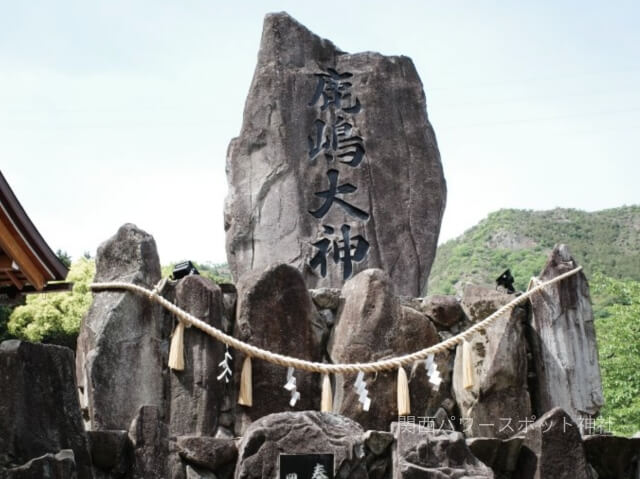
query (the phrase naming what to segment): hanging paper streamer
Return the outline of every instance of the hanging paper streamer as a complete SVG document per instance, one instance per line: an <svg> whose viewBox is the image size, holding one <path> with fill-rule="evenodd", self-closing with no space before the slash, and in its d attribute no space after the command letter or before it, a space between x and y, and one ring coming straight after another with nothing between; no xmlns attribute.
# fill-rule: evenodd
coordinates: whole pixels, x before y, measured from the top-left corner
<svg viewBox="0 0 640 479"><path fill-rule="evenodd" d="M327 373L323 377L321 403L321 412L332 412L333 408L333 395L331 385L331 380Z"/></svg>
<svg viewBox="0 0 640 479"><path fill-rule="evenodd" d="M291 392L291 399L289 403L290 407L294 407L296 403L300 398L300 393L297 391L296 380L295 376L293 376L294 372L294 368L290 366L287 370L287 382L284 387L286 389Z"/></svg>
<svg viewBox="0 0 640 479"><path fill-rule="evenodd" d="M225 353L224 358L219 364L219 367L222 368L222 372L220 374L217 378L218 381L224 380L228 384L230 379L232 372L229 366L229 362L232 358L231 354L229 353L229 349L227 345Z"/></svg>
<svg viewBox="0 0 640 479"><path fill-rule="evenodd" d="M440 373L437 368L437 363L435 362L435 358L434 354L430 354L425 361L425 368L431 384L433 384L433 390L438 392L442 379Z"/></svg>
<svg viewBox="0 0 640 479"><path fill-rule="evenodd" d="M357 392L359 397L359 401L362 405L362 408L365 412L369 410L371 402L371 400L368 396L368 391L366 387L366 383L364 381L364 373L361 371L359 371L354 386Z"/></svg>
<svg viewBox="0 0 640 479"><path fill-rule="evenodd" d="M252 364L250 356L246 356L243 363L241 375L240 388L238 399L238 404L248 407L252 407Z"/></svg>

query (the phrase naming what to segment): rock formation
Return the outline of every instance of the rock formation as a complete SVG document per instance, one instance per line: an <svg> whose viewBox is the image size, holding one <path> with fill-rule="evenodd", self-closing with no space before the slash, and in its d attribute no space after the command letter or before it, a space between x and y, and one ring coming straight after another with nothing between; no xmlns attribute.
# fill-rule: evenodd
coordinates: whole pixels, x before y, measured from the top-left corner
<svg viewBox="0 0 640 479"><path fill-rule="evenodd" d="M522 420L530 420L532 413L530 397L527 387L527 344L524 330L527 314L524 308L518 307L509 315L503 316L486 329L478 333L470 340L475 383L471 389L465 389L463 382L462 345L458 346L453 374L453 389L463 423L465 435L477 437L493 437L506 438L514 434L522 424ZM466 287L462 302L464 309L473 315L468 318L473 322L478 322L512 300L513 296L492 291L486 288Z"/></svg>
<svg viewBox="0 0 640 479"><path fill-rule="evenodd" d="M229 190L225 210L228 261L235 279L252 270L262 270L272 263L289 263L301 271L309 287L329 286L340 287L346 279L367 268L381 268L390 276L398 293L419 296L423 290L433 261L445 202L446 187L434 132L427 118L425 98L421 82L411 60L406 57L388 57L372 52L348 54L312 33L285 13L266 15L257 65L245 107L242 131L230 144L227 161Z"/></svg>
<svg viewBox="0 0 640 479"><path fill-rule="evenodd" d="M338 318L331 337L328 350L332 362L339 363L368 362L415 351L437 343L439 339L436 329L424 314L402 305L394 294L389 277L380 270L371 269L363 272L347 282L343 289L344 303L338 314ZM370 411L364 411L354 386L355 374L335 375L334 411L354 419L369 428L386 430L397 415L396 383L397 371L386 371L364 377L372 400ZM433 393L424 369L421 365L411 376L409 383L413 401L412 406L415 415L426 415L424 400Z"/></svg>
<svg viewBox="0 0 640 479"><path fill-rule="evenodd" d="M542 413L556 407L561 407L570 414L575 421L581 424L581 419L595 417L604 402L603 398L595 330L588 283L584 274L581 272L546 289L531 299L532 309L533 348L537 379L535 400L537 412ZM558 245L554 249L538 279L542 281L547 281L578 266L565 245Z"/></svg>
<svg viewBox="0 0 640 479"><path fill-rule="evenodd" d="M291 266L280 263L260 273L251 273L242 278L238 286L237 318L234 335L244 341L273 352L313 361L319 361L323 358L321 348L313 329L313 322L317 313L300 272ZM287 381L287 368L262 361L252 361L252 370L254 403L252 407L238 406L236 431L243 432L250 422L268 414L284 410L290 401L291 393L283 387ZM301 396L292 408L298 410L319 409L320 379L318 375L296 370L295 374L297 391ZM242 366L244 357L239 353L236 357L236 383L239 387Z"/></svg>
<svg viewBox="0 0 640 479"><path fill-rule="evenodd" d="M0 383L2 388L0 395L0 478L25 478L48 477L55 479L69 478L77 473L80 479L93 477L89 443L83 424L75 384L73 354L68 348L53 345L35 344L13 340L0 343ZM50 471L48 476L40 473Z"/></svg>
<svg viewBox="0 0 640 479"><path fill-rule="evenodd" d="M76 373L82 401L87 413L92 429L127 429L142 405L163 406L164 388L162 371L166 362L167 336L171 321L159 306L152 305L147 298L120 291L104 291L96 294L91 307L81 326L76 357ZM100 245L96 258L96 282L120 281L131 282L152 289L160 279L160 264L154 238L129 223L119 229L116 235Z"/></svg>

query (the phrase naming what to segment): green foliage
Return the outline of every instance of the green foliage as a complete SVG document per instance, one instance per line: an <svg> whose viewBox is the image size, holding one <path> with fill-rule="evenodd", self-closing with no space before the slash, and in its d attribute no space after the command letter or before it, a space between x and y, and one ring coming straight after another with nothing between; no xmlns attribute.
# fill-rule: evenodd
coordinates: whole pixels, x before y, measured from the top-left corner
<svg viewBox="0 0 640 479"><path fill-rule="evenodd" d="M596 330L599 348L599 358L605 398L605 405L601 412L601 424L619 435L631 435L640 430L640 282L628 280L624 281L614 279L598 273L593 275L590 282L593 298L599 305L599 317L596 321Z"/></svg>
<svg viewBox="0 0 640 479"><path fill-rule="evenodd" d="M511 209L497 211L459 237L439 246L429 279L428 294L456 294L456 285L469 281L479 284L495 285L495 280L505 269L510 268L515 279L516 289L525 289L531 276L538 275L554 245L558 243L566 243L579 264L583 265L587 274L598 271L614 278L640 280L640 206L630 206L590 213L571 209L556 209L548 211L515 210Z"/></svg>
<svg viewBox="0 0 640 479"><path fill-rule="evenodd" d="M232 282L232 280L228 266L226 263L216 264L208 262L198 263L192 260L192 262L201 275L218 284ZM171 276L173 269L177 263L169 263L168 265L162 266L162 277L167 277Z"/></svg>
<svg viewBox="0 0 640 479"><path fill-rule="evenodd" d="M7 328L7 324L9 320L10 315L13 310L11 306L0 305L0 342L5 340L14 338L14 336L10 334Z"/></svg>
<svg viewBox="0 0 640 479"><path fill-rule="evenodd" d="M65 345L74 349L81 320L91 304L92 298L89 286L95 274L95 265L93 261L82 258L71 265L67 280L74 283L72 292L63 292L28 295L25 305L16 307L11 314L8 326L9 333L21 339L36 342L45 342Z"/></svg>

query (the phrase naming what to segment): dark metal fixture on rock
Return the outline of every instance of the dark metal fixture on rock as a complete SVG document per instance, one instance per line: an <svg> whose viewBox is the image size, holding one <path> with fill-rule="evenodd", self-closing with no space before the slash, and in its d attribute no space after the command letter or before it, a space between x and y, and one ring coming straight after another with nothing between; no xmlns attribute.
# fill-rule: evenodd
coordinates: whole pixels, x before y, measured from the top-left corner
<svg viewBox="0 0 640 479"><path fill-rule="evenodd" d="M175 265L173 269L172 275L172 279L177 280L182 278L186 276L194 274L199 275L199 271L197 269L191 261L185 261Z"/></svg>
<svg viewBox="0 0 640 479"><path fill-rule="evenodd" d="M505 270L496 280L496 288L500 286L506 289L509 294L516 292L513 285L514 281L514 278L511 273L509 269Z"/></svg>

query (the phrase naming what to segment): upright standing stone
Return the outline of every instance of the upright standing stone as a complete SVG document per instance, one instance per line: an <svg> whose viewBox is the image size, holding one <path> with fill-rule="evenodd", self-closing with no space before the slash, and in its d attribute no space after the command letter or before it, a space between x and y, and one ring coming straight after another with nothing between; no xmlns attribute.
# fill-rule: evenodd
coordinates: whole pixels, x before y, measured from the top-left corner
<svg viewBox="0 0 640 479"><path fill-rule="evenodd" d="M0 343L0 477L5 478L5 469L17 468L6 477L48 477L55 478L74 477L63 472L77 471L79 479L93 478L89 444L82 420L74 378L74 363L72 351L65 347L9 340ZM73 451L64 457L52 456L66 449ZM49 471L47 476L39 474L42 470ZM29 464L25 463L40 457Z"/></svg>
<svg viewBox="0 0 640 479"><path fill-rule="evenodd" d="M457 347L453 378L453 388L463 422L464 432L469 437L496 437L505 439L517 432L523 421L530 420L532 414L530 397L527 385L527 346L524 327L527 316L525 309L517 306L510 315L503 315L486 329L475 334L470 340L472 355L472 363L475 376L474 387L465 389L463 382L462 344ZM465 288L462 304L469 313L469 319L476 323L512 300L513 296L476 286Z"/></svg>
<svg viewBox="0 0 640 479"><path fill-rule="evenodd" d="M343 289L344 303L339 312L338 320L333 330L328 349L333 363L350 363L375 361L408 353L433 345L439 341L436 329L426 316L410 308L401 305L398 297L393 294L391 281L383 271L373 269L362 272L346 283ZM356 374L335 374L334 412L350 417L369 429L388 430L391 422L398 418L397 395L397 370L365 375L371 403L369 412L364 411L354 384ZM410 373L409 384L411 409L414 416L427 416L431 397L436 396L422 363ZM406 368L407 373L412 368Z"/></svg>
<svg viewBox="0 0 640 479"><path fill-rule="evenodd" d="M321 361L322 353L313 329L313 321L317 311L306 288L301 274L292 266L281 264L272 267L261 273L248 274L238 282L238 305L234 336L253 345L273 352L313 361ZM287 381L287 368L254 358L252 362L253 392L253 407L238 406L236 413L236 430L241 434L251 422L270 413L290 410L291 393L283 387ZM297 391L301 396L292 409L301 410L307 409L318 410L320 401L319 375L297 370L295 374ZM236 372L234 376L238 391L244 356L237 351L234 358Z"/></svg>
<svg viewBox="0 0 640 479"><path fill-rule="evenodd" d="M590 418L596 415L603 404L603 398L593 314L590 299L588 283L584 274L580 272L531 297L532 309L533 347L537 378L537 393L534 397L537 411L541 414L555 407L562 407L576 422L580 423L581 418ZM571 255L566 245L560 245L555 247L539 278L542 281L547 281L575 268L577 264Z"/></svg>
<svg viewBox="0 0 640 479"><path fill-rule="evenodd" d="M169 431L171 435L184 435L189 434L214 436L217 425L218 415L225 391L231 388L223 381L217 381L219 363L223 360L225 353L225 346L194 327L184 329L184 351L185 367L183 371L172 371L170 382L170 410ZM222 292L218 286L202 276L192 275L180 280L176 287L176 305L216 328L222 329L222 317L223 313Z"/></svg>
<svg viewBox="0 0 640 479"><path fill-rule="evenodd" d="M148 298L128 292L114 291L103 291L95 294L93 302L82 323L78 341L76 361L76 372L82 405L87 411L92 429L115 429L126 430L142 405L154 405L164 411L164 389L163 370L166 354L162 351L169 333L163 330L163 320L165 316L160 306L152 304ZM124 281L151 288L159 281L161 275L159 259L153 237L131 224L126 224L119 229L116 235L108 240L99 247L96 258L96 282Z"/></svg>
<svg viewBox="0 0 640 479"><path fill-rule="evenodd" d="M434 258L446 194L446 187L434 132L427 118L424 91L412 61L408 57L386 56L371 52L348 54L312 33L285 13L266 15L257 66L246 103L241 135L230 143L227 161L229 189L225 210L228 261L235 279L250 270L260 270L275 262L292 264L302 272L308 287L340 287L346 279L367 268L381 268L391 276L397 294L421 296Z"/></svg>

